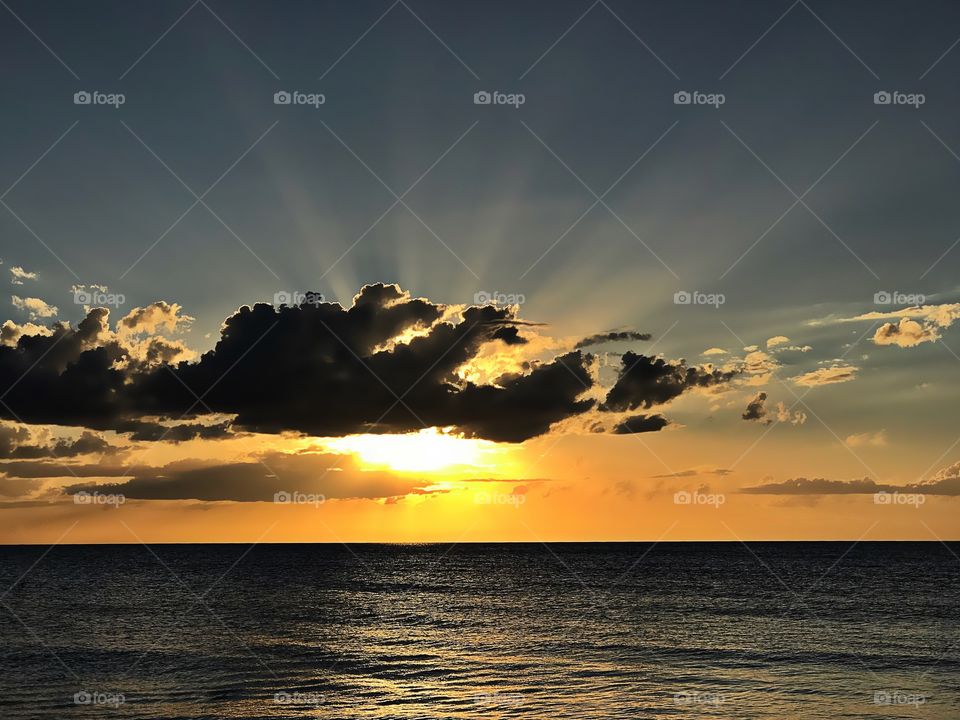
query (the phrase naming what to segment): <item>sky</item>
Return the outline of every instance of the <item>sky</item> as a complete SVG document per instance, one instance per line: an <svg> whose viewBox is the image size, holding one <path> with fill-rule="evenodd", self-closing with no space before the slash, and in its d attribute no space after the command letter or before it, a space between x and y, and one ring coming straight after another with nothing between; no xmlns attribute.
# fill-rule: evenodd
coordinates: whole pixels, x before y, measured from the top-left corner
<svg viewBox="0 0 960 720"><path fill-rule="evenodd" d="M88 3L68 7L11 0L0 9L0 43L5 55L0 140L0 301L0 542L427 542L596 540L959 539L960 451L957 372L960 368L960 210L960 101L953 81L960 66L960 8L950 3L736 3L518 2L240 2Z"/></svg>

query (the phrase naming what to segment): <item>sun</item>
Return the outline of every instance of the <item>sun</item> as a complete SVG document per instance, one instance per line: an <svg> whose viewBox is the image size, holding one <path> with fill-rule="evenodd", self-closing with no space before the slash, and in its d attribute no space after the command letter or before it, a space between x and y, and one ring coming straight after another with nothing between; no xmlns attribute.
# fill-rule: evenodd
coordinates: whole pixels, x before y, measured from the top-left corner
<svg viewBox="0 0 960 720"><path fill-rule="evenodd" d="M489 441L468 438L437 428L428 428L418 432L405 434L355 435L324 440L321 445L334 452L354 454L365 467L372 468L383 468L398 472L414 472L441 473L448 475L469 475L484 472L496 474L498 470L503 470L509 454L500 444Z"/></svg>

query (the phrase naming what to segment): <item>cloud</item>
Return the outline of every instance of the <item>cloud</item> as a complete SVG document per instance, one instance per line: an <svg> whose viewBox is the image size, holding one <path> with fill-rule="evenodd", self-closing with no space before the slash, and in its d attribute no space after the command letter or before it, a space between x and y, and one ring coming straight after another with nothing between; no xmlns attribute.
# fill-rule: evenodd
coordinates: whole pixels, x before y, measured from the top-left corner
<svg viewBox="0 0 960 720"><path fill-rule="evenodd" d="M613 434L633 434L658 431L670 424L668 420L660 415L635 415L627 418L615 425L612 430Z"/></svg>
<svg viewBox="0 0 960 720"><path fill-rule="evenodd" d="M710 356L723 355L727 354L727 351L721 348L713 347L706 350L702 353L705 356Z"/></svg>
<svg viewBox="0 0 960 720"><path fill-rule="evenodd" d="M790 342L789 338L785 336L780 335L769 338L766 342L766 347L769 349L784 345Z"/></svg>
<svg viewBox="0 0 960 720"><path fill-rule="evenodd" d="M776 404L777 421L780 423L789 423L795 425L803 425L807 419L806 413L801 410L792 411L781 401Z"/></svg>
<svg viewBox="0 0 960 720"><path fill-rule="evenodd" d="M888 440L886 430L881 430L874 432L867 432L856 434L852 434L846 437L845 444L851 447L871 446L876 447L881 447L886 446Z"/></svg>
<svg viewBox="0 0 960 720"><path fill-rule="evenodd" d="M574 349L579 349L608 342L619 341L648 341L652 336L648 333L643 333L632 331L611 331L602 333L591 335L582 339L575 344Z"/></svg>
<svg viewBox="0 0 960 720"><path fill-rule="evenodd" d="M23 285L25 280L36 280L38 276L36 272L29 272L18 266L10 266L11 280L11 284L16 285Z"/></svg>
<svg viewBox="0 0 960 720"><path fill-rule="evenodd" d="M748 404L741 416L742 420L753 421L761 421L766 417L767 411L764 405L768 395L764 392L759 392Z"/></svg>
<svg viewBox="0 0 960 720"><path fill-rule="evenodd" d="M224 322L218 344L195 362L184 362L156 336L138 340L146 332L183 327L179 306L160 302L128 313L112 332L107 308L92 308L75 329L61 322L46 334L21 334L15 347L0 346L0 387L12 387L0 414L12 418L14 410L25 421L144 433L144 417L180 417L187 411L235 416L235 428L271 434L291 430L322 437L368 432L404 432L429 427L449 427L467 436L515 443L547 432L554 423L589 410L597 401L581 396L594 387L590 356L576 350L548 360L526 361L521 368L484 383L467 380L458 372L487 345L506 341L502 329L523 325L514 307L473 306L456 310L411 296L394 285L365 285L348 309L332 302L278 308L263 304L243 306ZM153 342L154 356L144 355L142 343Z"/></svg>
<svg viewBox="0 0 960 720"><path fill-rule="evenodd" d="M397 475L386 471L363 471L351 456L323 453L287 453L271 452L254 459L225 463L215 463L192 460L176 461L160 467L134 467L127 470L130 479L121 482L102 484L79 483L68 486L64 491L71 495L82 491L124 495L127 499L227 501L247 502L272 501L277 493L300 493L323 496L327 499L382 499L424 492L431 481Z"/></svg>
<svg viewBox="0 0 960 720"><path fill-rule="evenodd" d="M28 313L30 320L55 317L59 311L57 307L48 304L40 298L22 298L13 294L12 299L12 303L14 307L21 311Z"/></svg>
<svg viewBox="0 0 960 720"><path fill-rule="evenodd" d="M701 467L696 468L692 468L665 474L661 474L650 476L656 479L667 479L684 478L708 475L723 477L732 473L732 470L723 468Z"/></svg>
<svg viewBox="0 0 960 720"><path fill-rule="evenodd" d="M887 493L895 492L945 496L960 496L960 463L956 463L936 474L930 481L910 483L903 485L879 483L868 477L846 481L821 478L810 478L800 477L780 482L770 482L755 486L742 488L739 492L749 494L784 495L839 495Z"/></svg>
<svg viewBox="0 0 960 720"><path fill-rule="evenodd" d="M5 345L11 347L15 347L20 339L23 335L43 335L47 336L51 335L53 331L47 327L30 323L18 324L10 320L6 320L0 327L0 345Z"/></svg>
<svg viewBox="0 0 960 720"><path fill-rule="evenodd" d="M825 385L842 383L851 381L855 379L859 368L849 365L834 364L830 368L825 367L791 378L798 385L806 387L816 387Z"/></svg>
<svg viewBox="0 0 960 720"><path fill-rule="evenodd" d="M852 318L840 318L833 321L841 322L887 321L877 329L872 339L876 345L891 345L903 348L914 347L926 342L934 342L940 339L942 330L948 328L960 318L960 303L944 303L909 307L883 312L876 311L862 314Z"/></svg>
<svg viewBox="0 0 960 720"><path fill-rule="evenodd" d="M182 313L181 305L175 303L171 304L164 301L157 301L145 307L136 307L118 321L117 331L120 336L147 334L154 334L163 330L173 332L187 328L195 319Z"/></svg>
<svg viewBox="0 0 960 720"><path fill-rule="evenodd" d="M660 358L642 355L627 351L621 358L622 364L617 381L607 394L605 400L600 409L606 411L631 411L641 407L647 408L670 401L690 389L711 387L726 383L739 374L739 370L724 371L705 367L689 367L682 361L670 362Z"/></svg>
<svg viewBox="0 0 960 720"><path fill-rule="evenodd" d="M0 459L71 458L87 454L110 454L118 452L121 448L110 444L100 436L88 431L83 431L77 439L58 438L51 444L42 444L37 442L27 427L0 422Z"/></svg>
<svg viewBox="0 0 960 720"><path fill-rule="evenodd" d="M940 333L937 326L932 324L922 324L914 320L903 318L897 324L886 323L877 329L872 339L876 345L892 345L904 348L914 347L925 342L934 342L940 339Z"/></svg>

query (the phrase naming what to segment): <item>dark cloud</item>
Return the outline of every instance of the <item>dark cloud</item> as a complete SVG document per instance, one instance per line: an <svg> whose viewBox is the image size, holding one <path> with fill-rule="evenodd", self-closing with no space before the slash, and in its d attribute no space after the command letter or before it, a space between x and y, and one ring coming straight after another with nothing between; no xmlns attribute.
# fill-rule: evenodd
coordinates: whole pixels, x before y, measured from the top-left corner
<svg viewBox="0 0 960 720"><path fill-rule="evenodd" d="M500 340L508 345L517 345L526 344L529 340L519 335L518 327L512 326L498 328L492 335L493 339Z"/></svg>
<svg viewBox="0 0 960 720"><path fill-rule="evenodd" d="M134 423L131 427L136 427L130 436L131 440L142 441L164 441L177 443L195 439L220 439L236 435L231 430L232 423L228 420L220 423L211 424L195 423L185 423L168 426L157 423L141 422Z"/></svg>
<svg viewBox="0 0 960 720"><path fill-rule="evenodd" d="M231 501L245 502L272 501L278 493L299 493L323 496L327 499L376 499L402 496L411 493L422 492L431 481L400 476L384 471L367 471L360 469L353 458L340 455L321 453L269 453L258 459L216 464L187 460L174 462L157 468L140 467L128 469L129 481L105 484L78 483L64 489L69 496L82 491L124 495L127 499Z"/></svg>
<svg viewBox="0 0 960 720"><path fill-rule="evenodd" d="M761 421L766 417L767 411L764 405L768 395L764 392L759 392L748 404L741 416L743 420L752 421Z"/></svg>
<svg viewBox="0 0 960 720"><path fill-rule="evenodd" d="M636 415L625 419L613 427L612 432L615 434L632 434L648 432L655 432L661 430L669 424L669 420L661 415Z"/></svg>
<svg viewBox="0 0 960 720"><path fill-rule="evenodd" d="M807 478L801 477L778 482L770 482L755 486L742 488L739 492L751 494L786 495L832 495L888 493L893 492L948 496L960 496L960 473L941 472L930 481L895 485L879 483L868 477L846 481L821 478Z"/></svg>
<svg viewBox="0 0 960 720"><path fill-rule="evenodd" d="M628 411L665 403L677 397L689 389L710 387L728 382L741 371L723 371L701 367L688 367L682 360L674 363L658 358L638 354L627 351L622 358L622 366L617 381L608 393L600 409L607 411Z"/></svg>
<svg viewBox="0 0 960 720"><path fill-rule="evenodd" d="M722 468L714 468L710 469L700 468L691 468L680 471L664 474L653 475L652 478L661 479L686 478L704 475L713 475L721 477L731 474L733 470Z"/></svg>
<svg viewBox="0 0 960 720"><path fill-rule="evenodd" d="M591 346L608 342L619 341L648 341L652 336L648 333L643 333L632 331L612 331L591 335L578 341L573 348L580 349Z"/></svg>
<svg viewBox="0 0 960 720"><path fill-rule="evenodd" d="M79 438L72 440L65 438L59 438L53 444L41 445L32 442L29 430L22 426L0 425L0 459L36 459L52 457L57 458L70 458L86 454L102 454L119 452L121 448L111 445L97 434L87 431L82 432Z"/></svg>
<svg viewBox="0 0 960 720"><path fill-rule="evenodd" d="M522 373L502 377L487 385L463 380L456 372L490 342L523 343L515 327L522 324L512 307L468 307L451 320L443 320L447 307L412 297L394 285L365 285L348 310L335 303L314 302L292 307L244 306L225 321L218 344L197 361L151 368L110 330L108 309L94 308L76 329L59 323L49 336L23 335L14 347L0 346L0 388L9 388L1 414L30 423L47 423L131 432L141 439L156 439L162 433L142 419L193 417L210 412L237 416L233 424L240 429L271 433L290 431L333 436L365 432L404 432L428 426L451 427L469 436L515 442L545 433L553 423L592 408L595 401L579 398L593 383L587 356L575 351L547 362L530 363ZM225 426L212 431L189 422L166 436L175 440L225 434ZM165 324L177 306L154 304L153 327ZM162 347L150 357L160 363L166 356ZM413 331L410 342L396 342L398 336ZM135 327L143 326L149 318L137 316Z"/></svg>

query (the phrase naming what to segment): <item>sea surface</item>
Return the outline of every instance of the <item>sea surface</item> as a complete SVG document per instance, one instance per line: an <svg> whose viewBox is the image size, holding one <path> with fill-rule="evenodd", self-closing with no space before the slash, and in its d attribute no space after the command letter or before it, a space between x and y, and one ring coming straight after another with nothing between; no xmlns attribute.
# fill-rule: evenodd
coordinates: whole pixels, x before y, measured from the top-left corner
<svg viewBox="0 0 960 720"><path fill-rule="evenodd" d="M805 718L960 718L960 543L708 543L380 545L290 545L26 546L0 549L0 718L398 718Z"/></svg>

